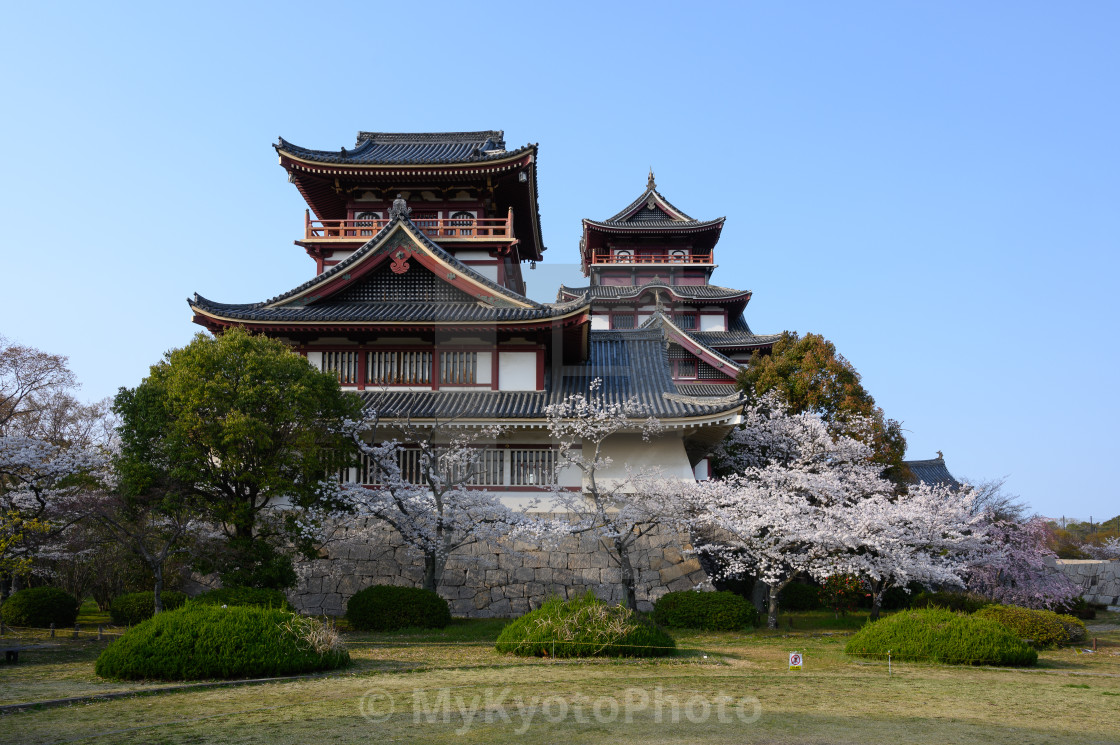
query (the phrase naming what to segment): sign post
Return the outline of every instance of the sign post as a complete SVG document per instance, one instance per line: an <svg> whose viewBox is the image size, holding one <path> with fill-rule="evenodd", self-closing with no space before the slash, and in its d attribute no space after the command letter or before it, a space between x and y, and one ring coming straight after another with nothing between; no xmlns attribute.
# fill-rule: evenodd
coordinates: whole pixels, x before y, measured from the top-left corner
<svg viewBox="0 0 1120 745"><path fill-rule="evenodd" d="M789 657L789 670L802 670L803 661L802 656L799 652L790 652Z"/></svg>

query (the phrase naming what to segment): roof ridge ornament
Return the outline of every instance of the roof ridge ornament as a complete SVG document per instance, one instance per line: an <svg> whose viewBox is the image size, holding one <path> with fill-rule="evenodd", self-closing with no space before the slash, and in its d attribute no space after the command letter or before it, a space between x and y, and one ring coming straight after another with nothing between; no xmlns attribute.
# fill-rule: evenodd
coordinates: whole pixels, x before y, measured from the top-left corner
<svg viewBox="0 0 1120 745"><path fill-rule="evenodd" d="M647 190L656 190L656 185L653 171L652 166L650 166L648 179L647 182Z"/></svg>
<svg viewBox="0 0 1120 745"><path fill-rule="evenodd" d="M411 213L411 208L407 206L406 200L403 197L403 193L398 193L389 211L389 220L400 219L408 219Z"/></svg>

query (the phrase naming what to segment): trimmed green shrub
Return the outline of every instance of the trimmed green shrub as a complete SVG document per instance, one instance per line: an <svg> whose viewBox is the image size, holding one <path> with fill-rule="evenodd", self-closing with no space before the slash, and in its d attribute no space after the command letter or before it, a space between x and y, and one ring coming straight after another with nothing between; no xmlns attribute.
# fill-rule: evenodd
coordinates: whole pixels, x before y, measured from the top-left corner
<svg viewBox="0 0 1120 745"><path fill-rule="evenodd" d="M1073 615L1065 614L1058 614L1058 619L1062 624L1070 638L1070 642L1075 643L1084 641L1088 636L1086 627L1083 621Z"/></svg>
<svg viewBox="0 0 1120 745"><path fill-rule="evenodd" d="M193 598L193 602L207 605L252 606L268 608L289 609L290 607L283 592L279 590L273 589L242 587L225 587L212 590Z"/></svg>
<svg viewBox="0 0 1120 745"><path fill-rule="evenodd" d="M889 650L892 659L936 662L954 664L1019 666L1031 666L1037 663L1037 652L1006 627L992 620L957 613L942 608L904 610L864 626L849 641L844 651L851 656L886 659Z"/></svg>
<svg viewBox="0 0 1120 745"><path fill-rule="evenodd" d="M781 610L789 612L818 610L823 607L820 595L820 590L817 586L796 582L792 582L779 593L779 606Z"/></svg>
<svg viewBox="0 0 1120 745"><path fill-rule="evenodd" d="M405 628L443 628L451 622L450 610L446 601L434 592L420 588L399 586L378 585L366 588L351 596L347 605L346 618L354 629L369 631L390 631Z"/></svg>
<svg viewBox="0 0 1120 745"><path fill-rule="evenodd" d="M112 600L110 607L110 616L113 623L117 625L134 625L154 616L154 593L150 591L120 594ZM183 605L186 599L186 595L176 591L163 591L161 595L164 611L173 610Z"/></svg>
<svg viewBox="0 0 1120 745"><path fill-rule="evenodd" d="M349 655L337 633L316 619L299 616L288 611L244 606L224 607L191 604L161 613L132 628L107 647L97 659L95 669L98 676L116 679L151 679L174 680L228 679L281 676L338 668L349 663Z"/></svg>
<svg viewBox="0 0 1120 745"><path fill-rule="evenodd" d="M667 593L656 602L652 616L655 623L665 627L689 628L707 630L741 630L759 625L759 614L752 604L742 597L732 592L701 592L690 590Z"/></svg>
<svg viewBox="0 0 1120 745"><path fill-rule="evenodd" d="M647 618L619 605L608 604L598 599L590 591L585 595L565 601L557 597L550 598L541 607L514 620L503 629L497 640L496 651L522 656L589 657L636 657L667 656L675 653L674 639Z"/></svg>
<svg viewBox="0 0 1120 745"><path fill-rule="evenodd" d="M1001 623L1023 639L1030 639L1036 647L1045 647L1058 645L1070 642L1070 636L1058 615L1054 611L1029 609L1015 606L991 605L977 611L976 615Z"/></svg>
<svg viewBox="0 0 1120 745"><path fill-rule="evenodd" d="M74 627L80 605L78 600L61 589L53 587L37 587L20 590L10 596L0 607L5 624L15 627L48 627L53 623L57 628Z"/></svg>
<svg viewBox="0 0 1120 745"><path fill-rule="evenodd" d="M931 606L948 609L956 612L973 613L991 604L989 600L975 594L946 592L921 592L913 595L910 607L919 609Z"/></svg>

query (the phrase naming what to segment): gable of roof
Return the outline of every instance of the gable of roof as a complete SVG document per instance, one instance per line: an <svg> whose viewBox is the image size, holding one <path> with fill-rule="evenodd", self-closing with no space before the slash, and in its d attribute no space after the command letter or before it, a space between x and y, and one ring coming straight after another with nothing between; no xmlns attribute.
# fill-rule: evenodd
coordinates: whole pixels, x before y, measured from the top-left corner
<svg viewBox="0 0 1120 745"><path fill-rule="evenodd" d="M433 242L406 217L395 217L355 253L316 277L286 292L261 302L241 304L216 303L198 295L187 301L196 312L226 321L274 323L307 323L333 321L346 323L408 321L414 322L517 321L555 318L583 312L588 302L586 296L565 303L541 304L496 283L461 262ZM407 277L409 271L418 271L417 264L424 274L450 286L445 293L433 301L418 298L375 303L362 297L359 289L383 267Z"/></svg>
<svg viewBox="0 0 1120 745"><path fill-rule="evenodd" d="M913 476L912 483L926 483L932 485L948 486L954 489L960 488L961 484L948 470L943 458L934 458L936 459L903 461L903 465L908 468Z"/></svg>

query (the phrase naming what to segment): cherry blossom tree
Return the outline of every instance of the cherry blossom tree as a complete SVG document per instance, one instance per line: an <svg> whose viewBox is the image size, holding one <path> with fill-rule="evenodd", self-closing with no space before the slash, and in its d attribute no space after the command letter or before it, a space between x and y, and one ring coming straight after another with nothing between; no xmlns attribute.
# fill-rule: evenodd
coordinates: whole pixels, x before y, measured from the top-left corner
<svg viewBox="0 0 1120 745"><path fill-rule="evenodd" d="M811 412L791 414L780 397L771 392L747 408L744 427L732 433L718 457L723 468L735 471L731 477L701 484L696 492L702 507L698 512L709 536L717 536L696 548L720 558L724 576L755 575L769 587L768 627L776 629L780 591L802 574L819 579L849 570L858 543L850 529L858 525L852 509L877 496L885 506L893 494L893 485L881 477L883 466L872 463L873 450L851 434L867 424L855 418L833 425Z"/></svg>
<svg viewBox="0 0 1120 745"><path fill-rule="evenodd" d="M1045 518L1035 516L1025 519L1002 519L989 511L980 515L982 525L989 538L989 547L973 556L968 572L968 589L979 594L1005 604L1034 608L1047 608L1066 603L1081 594L1078 588L1065 574L1052 567L1051 560L1057 556L1046 546L1047 526Z"/></svg>
<svg viewBox="0 0 1120 745"><path fill-rule="evenodd" d="M696 482L667 479L657 468L635 469L627 467L624 472L611 468L613 461L603 450L609 438L625 433L638 433L645 442L661 432L660 422L648 414L648 408L634 399L621 402L609 402L601 391L601 379L591 382L588 394L573 394L546 408L549 433L558 444L557 473L573 467L582 476L582 490L554 488L551 498L554 508L569 515L572 521L565 525L557 523L557 530L575 535L593 534L620 570L624 602L629 609L637 610L636 588L638 576L634 553L639 540L662 527L677 530L687 529L690 511L696 502L690 496Z"/></svg>
<svg viewBox="0 0 1120 745"><path fill-rule="evenodd" d="M973 513L974 493L970 488L956 489L947 486L922 483L910 486L904 493L894 495L876 494L829 510L828 521L847 550L835 555L836 568L862 578L872 590L871 620L879 618L884 592L891 587L906 585L914 580L928 586L963 586L969 557L986 549L987 541L981 518Z"/></svg>
<svg viewBox="0 0 1120 745"><path fill-rule="evenodd" d="M375 412L364 421L350 423L347 428L361 457L362 483L346 483L339 486L347 507L350 526L365 522L370 518L393 529L424 562L423 588L434 591L438 590L450 555L475 542L489 543L532 534L540 527L525 511L516 511L503 504L496 494L473 486L482 471L484 450L480 445L493 441L502 431L494 427L473 428L459 427L448 421L415 426L406 416L383 423ZM385 430L394 436L373 445L366 441L367 432L376 436Z"/></svg>
<svg viewBox="0 0 1120 745"><path fill-rule="evenodd" d="M61 536L81 519L83 499L108 464L106 453L97 449L57 444L22 435L0 436L0 513L6 515L5 522L11 529L18 524L33 529L18 531L19 540L10 540L7 551L8 557L26 567L28 558L45 556L43 548L50 543L58 543Z"/></svg>

